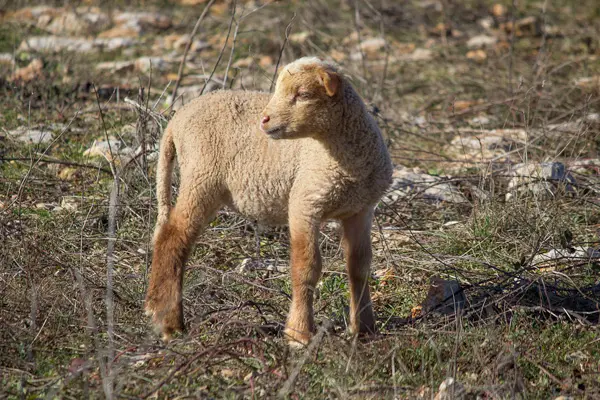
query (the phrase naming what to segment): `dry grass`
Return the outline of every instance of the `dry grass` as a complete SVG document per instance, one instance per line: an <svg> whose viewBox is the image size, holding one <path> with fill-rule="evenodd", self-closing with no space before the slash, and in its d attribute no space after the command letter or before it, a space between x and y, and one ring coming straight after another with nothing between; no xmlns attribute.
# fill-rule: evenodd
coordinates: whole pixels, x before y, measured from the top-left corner
<svg viewBox="0 0 600 400"><path fill-rule="evenodd" d="M598 7L593 0L561 4L524 2L514 11L515 19L535 15L546 34L517 36L487 51L487 59L480 64L466 58L466 39L483 32L477 21L490 14L491 2L421 2L312 0L307 2L272 3L242 19L231 20L231 6L217 1L196 35L212 47L189 57L181 86L205 82L201 75L221 82L228 69L228 87L268 90L280 53L283 64L305 54L336 55L378 117L396 163L419 168L455 183L468 200L465 204L434 203L417 190L408 199L381 203L374 232L374 303L380 335L361 342L346 334L347 286L337 230L327 225L320 238L325 270L315 307L317 319L328 327L310 353L289 353L281 334L289 303L288 236L285 230L262 229L224 209L201 238L188 265L184 293L188 333L165 346L158 342L142 314L155 216L153 146L171 114L161 93L171 93L168 73L176 74L179 64L171 63L167 71L119 76L94 70L99 61L130 59L147 54L159 32L148 33L130 55L125 51L96 54L86 58L76 53L43 54L44 76L32 82L18 85L7 80L12 68L0 65L0 133L22 126L61 123L50 144L25 146L0 135L0 396L14 398L59 397L275 397L283 387L291 398L431 398L445 377L455 377L474 398L553 398L561 394L587 398L600 396L598 322L600 295L597 261L587 259L534 262L534 254L577 246L598 248L600 223L598 166L578 170L576 194L558 192L554 197L525 196L506 202L508 164L523 161L561 161L573 169L583 160L597 158L600 150L600 122L587 122L560 129L554 125L574 122L600 111L599 91L574 85L575 79L600 75ZM449 152L448 144L458 134L468 138L479 129L524 129L527 137L510 145L510 161ZM469 304L458 316L430 312L413 318L410 311L424 300L432 275L459 280ZM116 135L133 148L147 149L126 166L81 156L94 139ZM41 32L27 24L0 24L0 51L15 52L19 68L37 54L14 51L21 39ZM144 8L156 7L177 21L169 32L189 33L202 9L152 2ZM388 39L380 58L355 51L356 40L383 35ZM409 61L400 58L412 46L432 50L431 61ZM308 32L306 41L286 40L286 29L295 12L291 33ZM238 0L235 11L239 18L253 8ZM110 208L109 199L115 176L119 191ZM237 67L235 61L253 56L250 66ZM489 125L476 125L475 117L488 117ZM107 311L107 295L113 298L114 310ZM273 62L260 65L260 56L270 56ZM109 248L113 222L117 238ZM106 6L115 9L124 5L114 2ZM439 29L439 23L450 23L449 29Z"/></svg>

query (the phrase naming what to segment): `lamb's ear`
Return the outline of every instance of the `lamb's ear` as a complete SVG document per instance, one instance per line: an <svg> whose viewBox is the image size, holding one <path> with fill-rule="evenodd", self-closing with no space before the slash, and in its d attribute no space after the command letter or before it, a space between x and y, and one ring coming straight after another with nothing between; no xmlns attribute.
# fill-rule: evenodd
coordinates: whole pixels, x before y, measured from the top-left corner
<svg viewBox="0 0 600 400"><path fill-rule="evenodd" d="M335 72L329 70L323 69L319 69L318 74L319 72L319 79L322 84L323 85L328 96L333 96L337 93L340 88L341 84L341 79L339 75Z"/></svg>

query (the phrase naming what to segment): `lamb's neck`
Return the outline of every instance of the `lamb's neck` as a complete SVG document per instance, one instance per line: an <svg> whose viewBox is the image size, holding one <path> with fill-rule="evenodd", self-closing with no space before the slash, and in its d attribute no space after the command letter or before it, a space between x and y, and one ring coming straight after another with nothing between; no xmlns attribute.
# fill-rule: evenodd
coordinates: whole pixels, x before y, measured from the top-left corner
<svg viewBox="0 0 600 400"><path fill-rule="evenodd" d="M380 157L381 148L383 144L381 136L375 122L370 116L359 96L350 87L351 93L346 93L342 122L339 130L322 142L328 153L343 170L351 175L369 175Z"/></svg>

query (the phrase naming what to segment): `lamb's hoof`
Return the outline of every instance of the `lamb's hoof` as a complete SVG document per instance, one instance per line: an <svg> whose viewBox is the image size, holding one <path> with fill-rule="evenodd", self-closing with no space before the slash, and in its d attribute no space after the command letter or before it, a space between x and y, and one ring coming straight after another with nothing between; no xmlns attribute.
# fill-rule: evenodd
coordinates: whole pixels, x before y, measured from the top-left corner
<svg viewBox="0 0 600 400"><path fill-rule="evenodd" d="M145 309L145 314L151 317L155 332L161 334L163 342L168 343L171 339L172 335L177 332L183 333L185 329L183 317L183 312L181 303L171 303L166 305L147 299Z"/></svg>
<svg viewBox="0 0 600 400"><path fill-rule="evenodd" d="M292 329L293 328L285 328L284 334L288 342L288 346L292 349L296 350L298 349L302 349L306 347L310 341L312 337L312 333L308 332L304 332Z"/></svg>

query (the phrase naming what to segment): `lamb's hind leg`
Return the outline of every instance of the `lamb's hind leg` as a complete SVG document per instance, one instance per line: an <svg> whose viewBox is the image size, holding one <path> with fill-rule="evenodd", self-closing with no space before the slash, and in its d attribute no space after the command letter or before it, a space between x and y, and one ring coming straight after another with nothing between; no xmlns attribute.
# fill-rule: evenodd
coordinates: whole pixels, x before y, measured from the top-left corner
<svg viewBox="0 0 600 400"><path fill-rule="evenodd" d="M370 234L372 218L373 213L372 208L368 208L355 215L343 221L343 240L350 285L350 328L353 333L375 333L375 322L372 307L368 281L372 256Z"/></svg>
<svg viewBox="0 0 600 400"><path fill-rule="evenodd" d="M182 301L182 287L185 263L200 229L207 223L219 206L219 198L209 185L194 185L190 184L182 188L177 203L170 213L166 222L158 225L154 238L154 246L152 266L149 286L146 297L145 308L147 314L151 316L156 331L162 333L164 341L168 341L174 332L184 330L183 308Z"/></svg>

